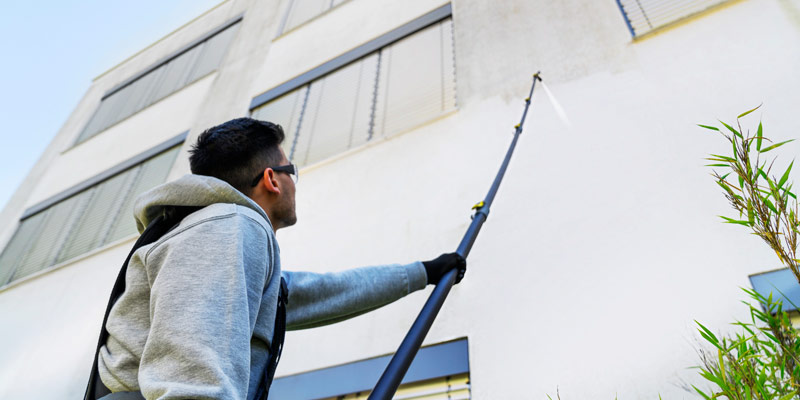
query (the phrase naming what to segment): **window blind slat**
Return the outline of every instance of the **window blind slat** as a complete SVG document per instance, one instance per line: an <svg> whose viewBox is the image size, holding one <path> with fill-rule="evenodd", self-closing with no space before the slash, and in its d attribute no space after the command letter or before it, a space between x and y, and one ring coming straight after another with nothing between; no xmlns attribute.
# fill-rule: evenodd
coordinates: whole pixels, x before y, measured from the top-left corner
<svg viewBox="0 0 800 400"><path fill-rule="evenodd" d="M10 281L18 265L33 243L32 238L38 237L41 230L46 219L46 212L41 212L21 222L17 230L3 251L0 255L0 285L4 285Z"/></svg>
<svg viewBox="0 0 800 400"><path fill-rule="evenodd" d="M157 89L153 98L157 101L167 96L183 87L188 82L192 62L196 60L206 43L204 43L193 48L167 64L160 68L165 68L165 77L160 87Z"/></svg>
<svg viewBox="0 0 800 400"><path fill-rule="evenodd" d="M92 116L77 139L76 144L86 140L111 126L179 90L203 76L218 68L226 51L239 27L238 23L225 29L188 50L166 63L145 74L121 89L102 100Z"/></svg>
<svg viewBox="0 0 800 400"><path fill-rule="evenodd" d="M371 99L377 67L377 54L373 54L338 70L313 83L310 88L309 98L303 117L293 161L300 166L311 164L345 151L354 146L366 142L369 132L369 126Z"/></svg>
<svg viewBox="0 0 800 400"><path fill-rule="evenodd" d="M33 243L22 259L11 280L16 280L32 274L52 265L73 224L74 220L83 209L83 204L91 195L91 191L87 190L69 198L48 210L48 216L38 237L33 238Z"/></svg>
<svg viewBox="0 0 800 400"><path fill-rule="evenodd" d="M165 181L179 151L176 146L114 176L79 192L23 220L8 243L0 254L0 286L15 280L20 279L56 264L67 261L110 242L130 235L136 232L132 211L135 197L147 190Z"/></svg>
<svg viewBox="0 0 800 400"><path fill-rule="evenodd" d="M630 22L633 29L634 36L640 36L646 33L681 19L695 14L722 3L727 0L618 0L621 6L622 11Z"/></svg>
<svg viewBox="0 0 800 400"><path fill-rule="evenodd" d="M410 128L455 108L452 36L452 26L449 19L423 30L384 49L381 75L378 87L378 95L376 111L377 133L384 136L390 136Z"/></svg>
<svg viewBox="0 0 800 400"><path fill-rule="evenodd" d="M95 192L87 206L86 211L71 234L56 261L61 262L68 260L101 246L106 235L111 226L110 222L117 213L122 201L120 194L125 194L125 188L129 183L134 175L135 170L128 170L102 183L95 188Z"/></svg>
<svg viewBox="0 0 800 400"><path fill-rule="evenodd" d="M293 0L293 1L287 16L286 23L283 30L287 31L309 20L330 8L330 0Z"/></svg>
<svg viewBox="0 0 800 400"><path fill-rule="evenodd" d="M302 109L308 87L304 86L286 94L260 107L252 112L251 117L256 119L269 121L281 125L284 131L285 137L282 147L288 159L293 160L292 150L296 135Z"/></svg>
<svg viewBox="0 0 800 400"><path fill-rule="evenodd" d="M286 136L283 148L290 160L299 166L315 163L363 144L377 136L387 137L421 124L456 108L456 83L453 41L452 20L448 18L336 70L253 110L251 117L277 123L283 126Z"/></svg>
<svg viewBox="0 0 800 400"><path fill-rule="evenodd" d="M199 57L188 81L192 82L204 76L219 67L226 53L226 51L239 29L239 25L237 24L216 35L207 41L203 49L202 53Z"/></svg>
<svg viewBox="0 0 800 400"><path fill-rule="evenodd" d="M130 185L131 189L121 201L122 205L120 206L119 213L115 220L105 243L109 243L133 234L137 232L134 216L133 217L135 199L142 193L164 182L174 162L180 148L174 148L155 157L142 164L138 172L134 182Z"/></svg>

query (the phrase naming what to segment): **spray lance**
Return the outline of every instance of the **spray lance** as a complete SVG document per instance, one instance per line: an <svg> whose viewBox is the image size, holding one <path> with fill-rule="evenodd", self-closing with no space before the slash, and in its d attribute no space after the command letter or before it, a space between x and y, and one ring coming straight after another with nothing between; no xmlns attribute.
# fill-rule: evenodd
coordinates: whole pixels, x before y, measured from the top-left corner
<svg viewBox="0 0 800 400"><path fill-rule="evenodd" d="M387 400L392 398L406 373L456 279L457 269L452 269L441 278L407 334L367 400ZM500 184L504 176L519 137L522 131L533 93L537 81L542 81L539 71L533 75L533 80L529 95L525 100L525 106L520 122L515 126L514 137L498 172L484 200L479 202L472 207L475 211L472 217L472 221L460 243L456 252L466 259L483 224L486 220Z"/></svg>

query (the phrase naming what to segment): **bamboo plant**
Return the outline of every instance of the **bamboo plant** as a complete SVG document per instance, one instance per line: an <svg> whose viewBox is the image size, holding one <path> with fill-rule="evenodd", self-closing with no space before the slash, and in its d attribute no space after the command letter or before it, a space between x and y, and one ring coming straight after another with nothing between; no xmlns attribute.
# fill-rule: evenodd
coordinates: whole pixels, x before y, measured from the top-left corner
<svg viewBox="0 0 800 400"><path fill-rule="evenodd" d="M693 387L704 399L757 400L776 399L783 400L800 399L800 340L788 314L780 301L748 289L743 289L758 305L747 304L750 310L750 322L734 322L742 331L734 336L719 338L698 321L700 336L713 346L713 350L700 350L702 364L699 368L702 377L716 387L706 391ZM773 142L765 136L760 122L754 135L743 130L740 120L761 106L738 115L735 127L720 121L724 129L708 125L698 126L720 133L729 143L731 151L729 155L712 154L708 159L713 163L708 165L715 169L712 175L731 205L738 213L738 218L720 217L727 223L745 226L769 245L783 264L789 267L800 283L799 261L796 256L798 229L798 203L789 179L794 161L778 176L772 173L776 158L765 159L767 153L792 141ZM724 168L720 173L716 168Z"/></svg>
<svg viewBox="0 0 800 400"><path fill-rule="evenodd" d="M739 115L736 122L737 128L719 121L729 133L714 126L704 125L698 126L720 133L730 143L732 151L730 155L713 154L706 160L713 161L707 166L723 168L728 171L723 174L715 170L712 174L732 206L739 214L739 218L720 217L727 223L742 225L751 229L753 233L763 239L775 252L782 263L791 269L800 283L800 262L796 255L799 225L797 196L791 191L793 185L788 180L793 164L793 160L779 178L772 174L775 158L769 160L761 159L764 154L793 141L793 139L775 143L763 135L763 125L759 123L755 136L742 129L740 119L756 110L760 106Z"/></svg>

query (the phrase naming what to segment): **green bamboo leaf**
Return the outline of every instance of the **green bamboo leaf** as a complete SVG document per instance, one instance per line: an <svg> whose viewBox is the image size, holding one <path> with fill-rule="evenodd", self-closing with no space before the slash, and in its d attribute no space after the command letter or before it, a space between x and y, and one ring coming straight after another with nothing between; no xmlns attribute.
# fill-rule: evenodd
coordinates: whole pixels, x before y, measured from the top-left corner
<svg viewBox="0 0 800 400"><path fill-rule="evenodd" d="M779 188L783 186L784 183L788 180L789 174L791 170L793 165L793 160L779 181L778 186Z"/></svg>
<svg viewBox="0 0 800 400"><path fill-rule="evenodd" d="M731 157L727 156L714 154L710 154L711 156L716 157L722 159L726 161L735 161L735 159Z"/></svg>
<svg viewBox="0 0 800 400"><path fill-rule="evenodd" d="M737 224L750 227L750 223L749 221L741 220L736 220L726 217L722 216L718 216L725 220L725 223Z"/></svg>
<svg viewBox="0 0 800 400"><path fill-rule="evenodd" d="M726 390L728 389L727 384L721 379L715 375L711 373L707 372L700 373L705 379L714 383L721 388L721 389Z"/></svg>
<svg viewBox="0 0 800 400"><path fill-rule="evenodd" d="M692 386L704 399L708 400L712 400L712 398L707 394L702 391L698 388L696 386L692 385Z"/></svg>
<svg viewBox="0 0 800 400"><path fill-rule="evenodd" d="M749 114L761 107L761 105L760 105L756 107L739 115L737 118L738 119L743 117Z"/></svg>
<svg viewBox="0 0 800 400"><path fill-rule="evenodd" d="M739 174L738 179L740 188L744 189L743 188L744 182L744 178L740 175Z"/></svg>
<svg viewBox="0 0 800 400"><path fill-rule="evenodd" d="M761 332L771 340L776 343L780 344L780 341L773 335L766 331L763 331Z"/></svg>
<svg viewBox="0 0 800 400"><path fill-rule="evenodd" d="M763 136L763 130L761 122L760 121L758 128L756 136L757 141L756 146L757 150L760 151L761 149L762 142Z"/></svg>
<svg viewBox="0 0 800 400"><path fill-rule="evenodd" d="M721 349L720 344L719 346L719 341L715 335L703 325L697 321L695 319L695 323L701 328L698 330L703 337L709 342L719 349Z"/></svg>
<svg viewBox="0 0 800 400"><path fill-rule="evenodd" d="M704 166L713 167L729 167L729 165L727 164L708 164Z"/></svg>
<svg viewBox="0 0 800 400"><path fill-rule="evenodd" d="M731 189L726 181L722 180L718 180L717 183L720 186L728 193L732 195L733 195L732 189Z"/></svg>
<svg viewBox="0 0 800 400"><path fill-rule="evenodd" d="M780 397L780 399L778 400L789 400L796 396L798 392L797 390L787 394L784 396Z"/></svg>
<svg viewBox="0 0 800 400"><path fill-rule="evenodd" d="M719 131L719 129L715 127L706 125L698 124L696 124L700 127L705 128L710 130Z"/></svg>
<svg viewBox="0 0 800 400"><path fill-rule="evenodd" d="M731 126L720 120L719 122L721 123L728 129L736 136L743 138L742 134Z"/></svg>
<svg viewBox="0 0 800 400"><path fill-rule="evenodd" d="M767 152L771 150L781 146L787 143L794 141L796 139L792 139L790 140L789 140L772 145L758 151L761 153Z"/></svg>
<svg viewBox="0 0 800 400"><path fill-rule="evenodd" d="M763 169L759 167L758 170L758 174L764 178L764 179L769 180L768 176L766 174L763 170Z"/></svg>
<svg viewBox="0 0 800 400"><path fill-rule="evenodd" d="M774 181L768 178L767 177L767 182L770 188L770 192L773 196L773 197L777 198L777 188L774 183Z"/></svg>

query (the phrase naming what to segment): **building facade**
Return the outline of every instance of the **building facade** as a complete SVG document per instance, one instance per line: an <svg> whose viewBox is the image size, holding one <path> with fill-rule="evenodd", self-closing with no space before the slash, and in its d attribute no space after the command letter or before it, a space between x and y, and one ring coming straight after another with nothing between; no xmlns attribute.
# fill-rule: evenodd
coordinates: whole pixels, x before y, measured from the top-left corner
<svg viewBox="0 0 800 400"><path fill-rule="evenodd" d="M202 130L235 117L248 116L280 123L286 131L285 152L302 170L297 192L298 225L279 233L283 268L327 273L358 266L427 259L456 248L470 220L471 206L484 197L510 141L534 73L539 71L565 113L540 89L534 94L525 129L488 221L471 254L466 279L452 290L397 398L541 399L559 392L563 399L608 398L694 398L690 384L703 384L689 367L699 364L694 319L723 332L748 310L740 305L749 276L781 267L766 246L740 229L718 223L717 214L730 214L704 163L705 154L721 150L725 143L694 125L727 120L763 102L762 110L741 121L753 130L761 117L769 138L789 140L797 125L792 118L800 82L800 3L794 0L688 1L634 1L450 0L226 0L98 77L0 215L0 399L77 398L83 394L106 301L118 269L138 234L131 212L136 194L189 173L187 150ZM376 311L338 324L288 334L273 394L277 398L364 398L427 298L429 288Z"/></svg>

